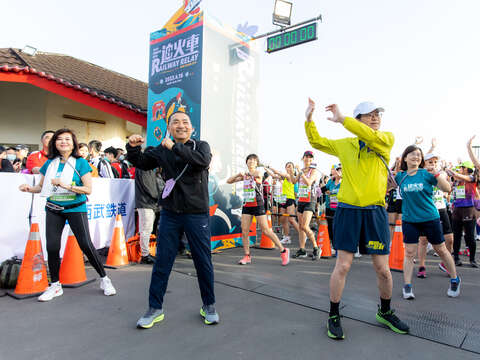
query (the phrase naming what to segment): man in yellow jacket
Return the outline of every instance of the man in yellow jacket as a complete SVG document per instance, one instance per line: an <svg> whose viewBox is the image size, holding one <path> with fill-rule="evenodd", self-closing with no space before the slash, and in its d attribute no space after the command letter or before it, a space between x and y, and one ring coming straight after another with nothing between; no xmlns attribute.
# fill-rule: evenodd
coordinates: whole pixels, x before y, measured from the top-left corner
<svg viewBox="0 0 480 360"><path fill-rule="evenodd" d="M341 124L356 137L333 140L320 136L312 119L315 103L310 99L306 114L305 130L309 141L314 148L339 158L342 165L343 179L338 195L338 205L334 220L334 234L333 243L337 253L336 264L330 279L330 312L327 325L329 338L344 339L344 334L340 323L339 306L347 275L350 269L357 246L361 254L371 254L377 277L381 303L376 315L377 321L386 325L396 333L407 334L410 328L396 316L390 306L393 284L388 262L390 243L388 217L384 207L388 172L380 157L389 162L391 149L394 143L393 133L379 131L381 119L384 109L369 102L360 103L354 110L354 117L344 117L336 104L327 106L325 111L329 111L334 115L327 120Z"/></svg>

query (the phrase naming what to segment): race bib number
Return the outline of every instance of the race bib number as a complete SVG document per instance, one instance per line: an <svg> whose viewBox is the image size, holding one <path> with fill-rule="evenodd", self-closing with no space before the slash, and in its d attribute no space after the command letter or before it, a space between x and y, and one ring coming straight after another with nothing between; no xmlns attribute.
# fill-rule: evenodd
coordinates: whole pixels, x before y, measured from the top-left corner
<svg viewBox="0 0 480 360"><path fill-rule="evenodd" d="M399 189L398 188L394 190L394 199L397 200L402 200L402 197L401 197Z"/></svg>
<svg viewBox="0 0 480 360"><path fill-rule="evenodd" d="M457 186L457 188L455 190L455 198L458 199L464 199L466 198L465 193L465 186Z"/></svg>
<svg viewBox="0 0 480 360"><path fill-rule="evenodd" d="M244 183L244 187L243 191L244 197L244 201L247 203L255 202L256 198L255 197L255 189L253 184L251 180L245 180Z"/></svg>
<svg viewBox="0 0 480 360"><path fill-rule="evenodd" d="M335 195L331 195L330 198L330 208L337 208L338 202L337 196Z"/></svg>
<svg viewBox="0 0 480 360"><path fill-rule="evenodd" d="M309 199L310 191L309 187L306 185L300 185L299 188L298 195L300 199L308 200Z"/></svg>

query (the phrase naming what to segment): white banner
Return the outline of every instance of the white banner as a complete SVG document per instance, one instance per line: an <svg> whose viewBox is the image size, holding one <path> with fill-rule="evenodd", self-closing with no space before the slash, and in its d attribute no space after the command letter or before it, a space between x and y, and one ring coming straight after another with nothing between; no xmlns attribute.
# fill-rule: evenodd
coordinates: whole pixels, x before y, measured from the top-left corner
<svg viewBox="0 0 480 360"><path fill-rule="evenodd" d="M19 185L26 183L31 184L38 183L39 176L19 174L0 173L0 187L1 191L0 212L0 262L15 255L22 258L29 235L29 219L30 209L32 205L32 222L39 222L40 232L45 257L47 257L45 243L45 198L27 193L23 193L18 190ZM98 249L109 245L112 237L116 214L121 214L126 238L133 236L135 231L135 199L134 180L124 179L114 179L92 178L92 194L88 196L87 208L89 221L89 226L93 244ZM66 226L63 233L61 255L64 249L70 226Z"/></svg>

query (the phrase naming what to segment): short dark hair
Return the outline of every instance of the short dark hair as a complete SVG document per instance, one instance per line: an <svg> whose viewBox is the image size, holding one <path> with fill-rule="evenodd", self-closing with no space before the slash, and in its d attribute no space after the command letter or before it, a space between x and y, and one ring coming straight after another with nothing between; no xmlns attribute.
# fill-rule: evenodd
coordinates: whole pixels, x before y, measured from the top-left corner
<svg viewBox="0 0 480 360"><path fill-rule="evenodd" d="M246 159L246 163L247 163L249 159L255 159L257 162L257 166L260 163L259 158L256 154L249 154Z"/></svg>
<svg viewBox="0 0 480 360"><path fill-rule="evenodd" d="M117 152L121 151L124 152L125 152L125 150L121 148L116 148Z"/></svg>
<svg viewBox="0 0 480 360"><path fill-rule="evenodd" d="M56 133L52 130L48 130L44 131L41 135L40 139L43 140L44 136L49 133L55 134Z"/></svg>
<svg viewBox="0 0 480 360"><path fill-rule="evenodd" d="M78 141L77 140L75 133L70 129L66 128L63 128L56 131L53 136L49 143L48 150L48 159L53 159L61 155L57 148L56 147L56 142L59 136L65 133L69 133L72 137L73 147L71 156L75 158L80 158Z"/></svg>
<svg viewBox="0 0 480 360"><path fill-rule="evenodd" d="M423 152L420 147L419 147L416 145L411 145L407 147L402 154L401 159L401 163L400 167L402 171L407 171L408 169L405 159L408 154L414 151L419 150L421 154L422 158L422 160L419 166L419 168L424 168L425 162Z"/></svg>
<svg viewBox="0 0 480 360"><path fill-rule="evenodd" d="M105 154L110 153L111 155L112 153L114 157L116 157L118 153L117 149L111 146L107 148L104 151Z"/></svg>
<svg viewBox="0 0 480 360"><path fill-rule="evenodd" d="M1 145L0 146L0 154L1 154L6 151L5 147Z"/></svg>
<svg viewBox="0 0 480 360"><path fill-rule="evenodd" d="M180 111L179 110L175 111L171 114L169 116L167 120L168 125L170 122L170 118L171 120L172 116L178 113L184 114L187 115L191 123L191 118L190 113L184 111Z"/></svg>
<svg viewBox="0 0 480 360"><path fill-rule="evenodd" d="M88 147L88 145L87 144L82 142L82 143L77 144L79 145L79 149L85 147L89 148Z"/></svg>
<svg viewBox="0 0 480 360"><path fill-rule="evenodd" d="M16 151L16 148L14 147L10 147L12 146L9 147L5 150L9 151L7 150L12 150Z"/></svg>
<svg viewBox="0 0 480 360"><path fill-rule="evenodd" d="M289 163L288 161L285 165L285 169L290 163L295 169L294 163L289 161Z"/></svg>
<svg viewBox="0 0 480 360"><path fill-rule="evenodd" d="M96 140L91 140L88 144L89 149L93 149L97 152L99 152L101 151L102 143L100 141Z"/></svg>

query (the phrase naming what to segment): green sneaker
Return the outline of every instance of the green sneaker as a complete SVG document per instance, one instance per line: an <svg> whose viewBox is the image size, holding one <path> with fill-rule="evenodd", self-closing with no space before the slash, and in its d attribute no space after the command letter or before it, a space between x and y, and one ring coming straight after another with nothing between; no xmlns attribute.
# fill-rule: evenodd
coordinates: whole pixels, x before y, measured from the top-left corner
<svg viewBox="0 0 480 360"><path fill-rule="evenodd" d="M145 314L137 321L137 328L141 328L146 329L151 328L155 323L160 322L164 320L164 316L163 309L158 309L150 307L149 308Z"/></svg>
<svg viewBox="0 0 480 360"><path fill-rule="evenodd" d="M390 310L385 313L382 313L379 306L379 308L376 315L376 319L378 322L387 326L392 330L397 333L402 334L407 334L409 331L409 326L403 322L395 315L394 314L394 310Z"/></svg>
<svg viewBox="0 0 480 360"><path fill-rule="evenodd" d="M208 325L218 324L219 320L219 317L217 312L216 312L214 304L210 304L212 305L203 305L200 310L200 315L204 318L204 322L207 326Z"/></svg>
<svg viewBox="0 0 480 360"><path fill-rule="evenodd" d="M339 315L334 315L329 317L327 324L327 333L328 337L329 337L336 340L342 340L345 338L341 324Z"/></svg>

